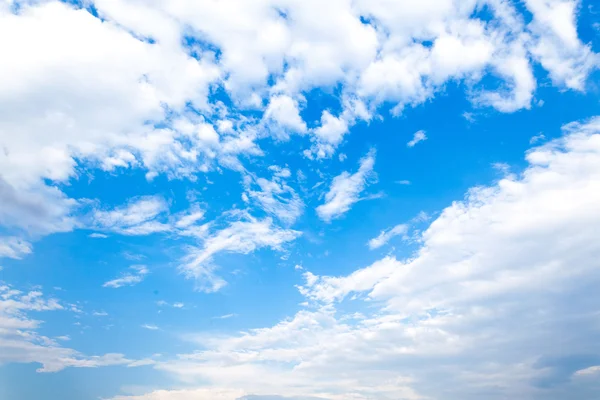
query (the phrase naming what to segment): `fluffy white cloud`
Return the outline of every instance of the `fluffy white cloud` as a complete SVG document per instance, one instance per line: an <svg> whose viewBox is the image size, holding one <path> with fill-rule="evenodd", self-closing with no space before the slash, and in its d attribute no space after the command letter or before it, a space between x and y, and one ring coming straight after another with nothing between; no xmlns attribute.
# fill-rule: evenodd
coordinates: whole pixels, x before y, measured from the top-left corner
<svg viewBox="0 0 600 400"><path fill-rule="evenodd" d="M302 133L307 129L306 124L300 116L299 111L298 102L287 95L279 95L271 98L269 103L265 110L264 115L265 119L274 121L276 123L282 128Z"/></svg>
<svg viewBox="0 0 600 400"><path fill-rule="evenodd" d="M405 235L408 230L408 225L404 224L399 224L388 230L381 231L378 236L369 240L368 245L370 249L376 249L381 247L389 242L389 240L396 236L401 235Z"/></svg>
<svg viewBox="0 0 600 400"><path fill-rule="evenodd" d="M584 90L586 79L590 72L600 65L599 55L592 52L590 45L584 45L578 38L576 21L578 8L581 3L577 0L526 0L525 5L533 15L533 19L529 27L533 35L533 44L530 50L534 56L549 73L555 84L578 90Z"/></svg>
<svg viewBox="0 0 600 400"><path fill-rule="evenodd" d="M597 266L600 255L595 233L600 220L600 119L565 126L565 136L527 152L528 165L522 173L508 176L489 186L471 188L465 200L452 203L420 236L421 245L412 257L402 260L389 256L346 276L318 276L305 271L305 284L299 288L312 305L271 327L255 329L232 336L199 335L191 338L203 349L154 366L187 382L205 381L207 397L212 387L230 390L224 398L233 399L243 395L281 394L330 399L411 399L434 398L470 400L492 397L532 399L595 398L597 362L600 357L597 286L600 282L600 271ZM195 393L192 389L183 391L159 391L136 397L121 396L117 399L192 399ZM346 314L336 310L356 309L360 311Z"/></svg>
<svg viewBox="0 0 600 400"><path fill-rule="evenodd" d="M349 210L353 204L361 200L360 195L370 181L376 175L373 171L375 160L375 151L370 151L367 155L360 160L360 167L356 173L352 174L345 171L333 179L329 190L325 195L325 203L316 208L319 217L325 221L331 221L332 219L339 218Z"/></svg>
<svg viewBox="0 0 600 400"><path fill-rule="evenodd" d="M577 0L528 0L524 3L533 18L527 24L520 9L507 0L398 2L387 0L334 1L324 5L315 0L267 0L251 4L238 0L217 2L185 0L163 3L129 0L96 0L93 4L99 17L78 6L57 1L17 2L19 13L5 1L0 6L0 36L13 38L4 47L0 75L0 224L28 235L42 235L75 229L78 201L69 198L57 187L91 169L143 168L150 180L162 172L170 177L190 177L220 165L243 172L239 155L261 156L259 141L270 134L284 140L292 133L308 133L312 144L304 153L309 158L330 158L356 121L370 121L382 104L393 104L395 113L433 97L450 81L463 81L476 105L489 105L507 113L530 106L537 84L532 70L538 64L548 71L555 85L583 91L587 77L599 65L599 57L577 37ZM334 95L340 110L320 109L320 122L303 121L299 108L310 105L306 95L316 87ZM500 82L487 91L486 76ZM211 96L219 90L227 100ZM147 225L149 232L159 227Z"/></svg>
<svg viewBox="0 0 600 400"><path fill-rule="evenodd" d="M132 286L137 284L143 281L145 277L149 272L146 266L142 265L134 265L129 268L132 272L125 272L118 278L106 282L101 286L109 288L119 288L125 286Z"/></svg>

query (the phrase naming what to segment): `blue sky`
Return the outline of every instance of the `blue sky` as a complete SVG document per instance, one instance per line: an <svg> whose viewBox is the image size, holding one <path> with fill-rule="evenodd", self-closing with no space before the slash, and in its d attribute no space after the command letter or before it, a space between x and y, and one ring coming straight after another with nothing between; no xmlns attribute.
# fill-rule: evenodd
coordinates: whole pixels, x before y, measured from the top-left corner
<svg viewBox="0 0 600 400"><path fill-rule="evenodd" d="M543 0L305 1L185 1L106 0L74 2L0 0L0 146L0 399L122 400L495 399L596 399L600 369L597 227L600 223L600 8L591 1Z"/></svg>

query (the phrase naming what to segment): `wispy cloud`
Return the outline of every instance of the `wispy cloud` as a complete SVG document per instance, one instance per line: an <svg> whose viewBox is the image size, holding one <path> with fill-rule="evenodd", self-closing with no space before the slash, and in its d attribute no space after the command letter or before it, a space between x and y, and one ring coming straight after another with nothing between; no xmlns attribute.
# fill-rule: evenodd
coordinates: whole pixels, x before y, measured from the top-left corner
<svg viewBox="0 0 600 400"><path fill-rule="evenodd" d="M286 179L292 175L289 169L272 166L268 169L275 172L271 180L263 178L257 178L251 175L247 175L244 180L244 185L246 186L245 201L252 202L258 205L262 210L278 219L283 223L287 225L292 225L302 215L304 207L304 203L294 189L287 184ZM259 188L254 189L255 185Z"/></svg>
<svg viewBox="0 0 600 400"><path fill-rule="evenodd" d="M180 270L189 278L195 278L198 290L208 292L214 292L226 285L226 281L215 274L216 267L213 263L213 257L218 254L224 252L247 254L261 248L269 248L273 250L283 250L283 245L294 240L302 234L300 232L275 226L271 218L257 219L244 212L234 215L240 219L229 223L227 227L213 232L207 232L201 247L189 247L187 256L183 260Z"/></svg>
<svg viewBox="0 0 600 400"><path fill-rule="evenodd" d="M104 311L94 311L93 314L95 316L108 316L108 313Z"/></svg>
<svg viewBox="0 0 600 400"><path fill-rule="evenodd" d="M530 144L534 144L544 140L546 139L546 136L542 133L537 134L539 135L535 135L532 137L531 138L529 142Z"/></svg>
<svg viewBox="0 0 600 400"><path fill-rule="evenodd" d="M373 170L375 159L375 151L371 150L367 155L360 160L360 165L359 169L356 173L352 174L345 171L334 178L328 191L325 195L325 203L316 208L317 213L321 219L327 222L340 217L344 214L349 211L352 205L360 200L360 194L365 188L371 179L375 177Z"/></svg>
<svg viewBox="0 0 600 400"><path fill-rule="evenodd" d="M167 231L171 228L169 224L158 220L160 216L167 217L168 207L166 202L163 198L156 196L145 196L132 199L124 206L117 207L111 210L95 209L91 216L91 224L94 229L109 231L125 235L135 236Z"/></svg>
<svg viewBox="0 0 600 400"><path fill-rule="evenodd" d="M227 314L219 316L214 317L211 319L227 319L232 318L237 316L237 314L233 313L229 313L231 314Z"/></svg>
<svg viewBox="0 0 600 400"><path fill-rule="evenodd" d="M143 281L145 277L149 272L146 266L142 265L135 265L128 268L133 272L126 272L118 278L108 281L103 284L103 287L112 288L119 288L125 286L133 286Z"/></svg>
<svg viewBox="0 0 600 400"><path fill-rule="evenodd" d="M405 235L408 230L408 225L404 224L399 224L388 230L382 230L378 236L369 240L368 245L371 250L376 249L381 247L387 243L391 239L396 236L401 235Z"/></svg>
<svg viewBox="0 0 600 400"><path fill-rule="evenodd" d="M108 235L100 233L92 233L88 235L88 237L93 238L98 238L102 239L104 238L108 238Z"/></svg>
<svg viewBox="0 0 600 400"><path fill-rule="evenodd" d="M153 324L142 324L141 327L148 330L159 330L159 327Z"/></svg>

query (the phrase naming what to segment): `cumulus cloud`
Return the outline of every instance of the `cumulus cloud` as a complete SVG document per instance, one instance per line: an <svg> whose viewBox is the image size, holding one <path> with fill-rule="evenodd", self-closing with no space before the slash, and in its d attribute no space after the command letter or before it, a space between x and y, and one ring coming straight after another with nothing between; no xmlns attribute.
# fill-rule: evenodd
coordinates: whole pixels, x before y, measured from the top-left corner
<svg viewBox="0 0 600 400"><path fill-rule="evenodd" d="M149 272L146 266L142 265L134 265L129 268L130 272L125 272L119 277L104 283L102 287L111 288L119 288L125 286L133 286L143 281Z"/></svg>
<svg viewBox="0 0 600 400"><path fill-rule="evenodd" d="M383 0L329 3L325 8L318 1L264 1L259 5L230 0L218 4L185 0L173 5L126 0L116 1L97 0L92 13L78 4L58 1L20 2L18 14L5 2L0 7L0 36L14 38L4 50L4 62L0 67L0 131L2 138L0 157L0 224L35 236L69 231L78 226L74 214L79 203L65 195L58 186L95 169L113 172L126 168L141 168L150 180L163 173L168 177L188 178L221 166L242 172L240 157L264 154L258 142L271 134L284 141L293 133L308 134L311 143L304 153L309 159L331 157L355 123L371 120L383 104L392 104L395 115L433 97L451 81L461 81L476 106L491 106L504 113L530 107L537 85L534 68L541 66L560 89L584 90L587 77L599 66L599 58L590 45L582 43L577 34L577 0L525 0L529 18L511 2L503 0L407 3ZM338 107L317 105L320 121L305 121L299 110L313 106L307 96L315 87L331 94ZM158 225L146 224L139 233L161 230ZM225 102L210 96L217 90L229 99Z"/></svg>
<svg viewBox="0 0 600 400"><path fill-rule="evenodd" d="M325 195L325 203L316 208L317 213L321 219L328 222L343 215L348 212L353 204L361 200L360 195L365 188L375 175L373 171L375 160L375 151L370 151L367 155L360 160L360 166L357 172L353 174L345 171L334 178L330 186L329 190Z"/></svg>
<svg viewBox="0 0 600 400"><path fill-rule="evenodd" d="M297 132L305 132L307 128L306 124L300 116L298 102L287 95L279 95L271 98L269 104L265 110L264 117L268 120L272 120L282 128Z"/></svg>
<svg viewBox="0 0 600 400"><path fill-rule="evenodd" d="M599 355L596 288L600 281L597 261L600 256L595 234L600 218L600 118L584 124L567 124L564 137L526 152L527 166L520 174L508 176L491 185L472 188L463 200L448 205L421 235L419 249L408 259L389 256L344 276L319 276L306 271L300 291L312 305L272 326L228 336L199 336L194 339L203 349L154 365L157 369L173 374L185 381L196 380L209 383L204 391L228 389L231 400L244 395L314 396L329 399L411 399L434 398L473 400L493 396L530 399L594 398ZM117 399L184 399L195 394L194 389L183 391L158 391L135 397L122 396ZM349 307L362 311L347 315L340 311Z"/></svg>

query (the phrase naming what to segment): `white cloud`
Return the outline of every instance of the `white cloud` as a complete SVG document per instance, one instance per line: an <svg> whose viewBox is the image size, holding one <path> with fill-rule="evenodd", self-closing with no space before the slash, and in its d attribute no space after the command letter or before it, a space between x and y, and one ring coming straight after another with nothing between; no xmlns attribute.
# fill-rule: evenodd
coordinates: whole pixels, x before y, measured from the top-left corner
<svg viewBox="0 0 600 400"><path fill-rule="evenodd" d="M137 198L131 199L126 206L118 207L111 210L107 210L95 209L91 216L91 226L96 229L114 232L125 235L146 235L154 233L167 231L171 228L169 224L161 222L157 220L160 216L164 216L168 211L168 206L164 199L156 196L146 196ZM189 221L190 216L182 218L178 223L193 223Z"/></svg>
<svg viewBox="0 0 600 400"><path fill-rule="evenodd" d="M369 240L368 245L370 249L376 249L381 247L389 242L389 240L396 236L401 235L405 235L408 230L408 225L404 224L399 224L388 230L382 230L378 236Z"/></svg>
<svg viewBox="0 0 600 400"><path fill-rule="evenodd" d="M546 139L545 135L542 133L540 133L540 134L532 136L529 142L530 144L534 144L540 141L542 141Z"/></svg>
<svg viewBox="0 0 600 400"><path fill-rule="evenodd" d="M579 40L577 32L576 16L580 3L576 0L526 0L525 4L533 15L533 19L529 27L534 36L531 51L533 55L549 73L554 83L571 89L584 90L586 78L592 70L600 67L600 57L593 52L589 44L585 45Z"/></svg>
<svg viewBox="0 0 600 400"><path fill-rule="evenodd" d="M256 178L247 174L245 181L247 199L252 200L263 210L268 214L277 218L286 225L292 225L302 215L304 208L304 203L300 197L294 189L288 185L285 179L291 176L289 169L286 168L282 169L276 169L272 180L268 180L264 178ZM252 190L253 185L258 186L259 190Z"/></svg>
<svg viewBox="0 0 600 400"><path fill-rule="evenodd" d="M0 284L0 365L13 362L20 363L33 363L42 364L37 372L56 372L68 367L85 368L90 368L113 365L128 365L133 362L120 354L106 354L99 356L87 356L73 349L62 347L56 340L67 341L71 338L67 335L57 337L54 340L37 332L44 322L27 316L29 312L34 312L38 315L43 312L61 311L65 309L57 299L44 297L43 293L37 290L24 293L9 286Z"/></svg>
<svg viewBox="0 0 600 400"><path fill-rule="evenodd" d="M134 265L129 268L132 272L125 272L118 278L106 282L101 286L109 288L119 288L125 286L133 286L143 281L145 277L149 272L146 266L140 265Z"/></svg>
<svg viewBox="0 0 600 400"><path fill-rule="evenodd" d="M213 258L218 254L224 252L247 254L262 248L269 248L276 251L283 250L283 245L296 239L301 233L296 231L275 226L271 218L257 219L245 213L235 216L241 219L230 222L226 228L210 232L206 232L206 236L202 237L202 245L198 247L189 247L187 255L184 259L180 269L187 277L195 279L198 290L209 292L217 291L227 283L213 272L217 268L213 263Z"/></svg>
<svg viewBox="0 0 600 400"><path fill-rule="evenodd" d="M407 143L407 146L413 148L417 143L427 140L427 137L424 130L419 130L413 135L413 139Z"/></svg>
<svg viewBox="0 0 600 400"><path fill-rule="evenodd" d="M166 391L168 390L159 390L148 394L136 396L117 396L111 399L113 400L236 400L242 397L246 393L242 390L235 390L214 388L206 389L189 389Z"/></svg>
<svg viewBox="0 0 600 400"><path fill-rule="evenodd" d="M26 255L32 253L32 248L31 244L27 242L16 237L6 237L0 236L0 258L7 257L7 258L20 259Z"/></svg>
<svg viewBox="0 0 600 400"><path fill-rule="evenodd" d="M420 236L420 247L412 256L402 260L390 256L343 276L318 276L307 271L300 292L310 300L310 307L274 325L227 336L201 335L192 338L203 350L155 364L155 368L174 375L186 382L205 381L205 391L221 388L256 395L314 396L329 399L411 399L434 398L474 400L492 396L529 399L594 398L597 387L597 361L599 354L597 313L600 251L596 240L600 214L600 119L566 126L564 137L527 152L528 165L521 174L506 177L491 185L472 188L464 200L451 203ZM157 391L130 399L152 399L187 398L197 394L191 389L184 391ZM335 310L341 302L340 309L361 310L350 317Z"/></svg>
<svg viewBox="0 0 600 400"><path fill-rule="evenodd" d="M293 131L302 133L307 129L306 124L302 119L299 114L298 102L286 95L278 95L271 98L269 103L265 111L264 116L266 118L275 121L280 126L285 129L289 129Z"/></svg>
<svg viewBox="0 0 600 400"><path fill-rule="evenodd" d="M95 316L108 316L108 313L104 311L94 311L93 314Z"/></svg>
<svg viewBox="0 0 600 400"><path fill-rule="evenodd" d="M35 237L78 228L76 213L79 202L66 196L58 186L95 169L114 171L124 168L144 169L149 180L160 174L194 179L196 173L209 171L217 165L243 171L239 155L262 156L258 141L271 133L279 139L287 139L290 133L309 133L311 145L304 154L311 158L331 157L356 122L372 120L381 104L395 104L393 114L426 101L445 89L447 82L462 82L475 106L491 106L506 113L529 107L538 84L532 70L541 65L558 87L584 91L587 78L599 65L599 57L577 34L578 1L574 0L528 0L524 2L533 19L525 24L521 9L506 0L408 3L385 0L336 1L324 7L319 1L265 0L259 5L230 0L218 3L182 0L175 5L127 0L93 2L99 18L73 4L51 1L20 3L16 14L6 2L0 8L0 36L15 38L5 47L0 72L0 130L3 140L0 155L0 225ZM321 107L306 96L315 88L331 94L338 107ZM303 121L300 107L317 106L320 122ZM145 234L165 228L157 223L147 223L129 234ZM232 100L226 106L209 95L219 89ZM181 44L196 40L209 46Z"/></svg>
<svg viewBox="0 0 600 400"><path fill-rule="evenodd" d="M578 370L574 373L574 375L583 376L592 376L598 374L600 374L600 366L592 366L584 369Z"/></svg>
<svg viewBox="0 0 600 400"><path fill-rule="evenodd" d="M93 238L99 238L101 239L108 238L108 235L103 234L99 233L92 233L88 235L88 237Z"/></svg>
<svg viewBox="0 0 600 400"><path fill-rule="evenodd" d="M204 218L205 211L199 208L199 206L194 206L184 214L178 216L178 219L174 226L181 229L183 228L187 228Z"/></svg>
<svg viewBox="0 0 600 400"><path fill-rule="evenodd" d="M328 222L335 218L339 218L349 210L353 204L361 200L360 195L374 175L373 168L375 161L375 151L370 151L366 156L361 159L359 169L356 173L352 174L344 172L334 178L328 191L325 195L325 203L317 207L316 210L321 219Z"/></svg>
<svg viewBox="0 0 600 400"><path fill-rule="evenodd" d="M237 314L229 313L231 314L220 315L222 316L213 317L213 319L228 319L237 316Z"/></svg>
<svg viewBox="0 0 600 400"><path fill-rule="evenodd" d="M76 226L76 220L71 215L78 204L75 200L68 198L56 188L38 184L24 187L19 183L12 183L6 180L0 165L0 225L17 231L30 236L36 236L50 234L56 232L69 232Z"/></svg>
<svg viewBox="0 0 600 400"><path fill-rule="evenodd" d="M407 180L399 180L397 181L394 182L401 185L410 185L411 183L411 181Z"/></svg>
<svg viewBox="0 0 600 400"><path fill-rule="evenodd" d="M148 330L159 330L159 329L156 325L152 324L142 324L141 327Z"/></svg>

